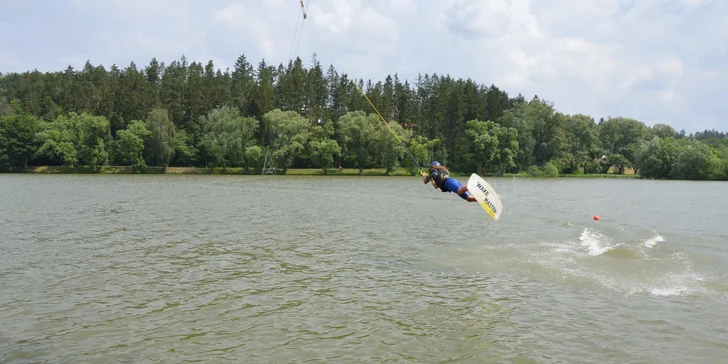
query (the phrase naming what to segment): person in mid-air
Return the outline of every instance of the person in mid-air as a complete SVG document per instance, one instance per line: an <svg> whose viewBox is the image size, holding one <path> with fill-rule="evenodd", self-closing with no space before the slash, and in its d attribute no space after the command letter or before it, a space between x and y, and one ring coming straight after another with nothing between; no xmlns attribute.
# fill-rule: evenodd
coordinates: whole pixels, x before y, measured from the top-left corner
<svg viewBox="0 0 728 364"><path fill-rule="evenodd" d="M430 165L430 174L422 173L424 184L426 184L431 181L434 188L440 188L444 192L453 192L459 195L463 199L467 200L469 202L475 202L476 200L474 196L472 196L468 190L467 186L463 186L460 181L450 176L448 170L437 161L433 161Z"/></svg>

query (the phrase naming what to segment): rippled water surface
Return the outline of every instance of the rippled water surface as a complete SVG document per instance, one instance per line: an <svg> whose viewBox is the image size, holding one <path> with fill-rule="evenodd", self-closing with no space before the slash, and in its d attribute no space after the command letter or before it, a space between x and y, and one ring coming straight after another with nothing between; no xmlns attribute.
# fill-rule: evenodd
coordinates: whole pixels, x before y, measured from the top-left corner
<svg viewBox="0 0 728 364"><path fill-rule="evenodd" d="M728 352L728 184L667 181L550 179L490 179L505 204L500 222L492 221L481 207L425 185L417 178L388 177L0 175L0 363L162 362L234 362L257 363L315 362L505 363L726 363Z"/></svg>

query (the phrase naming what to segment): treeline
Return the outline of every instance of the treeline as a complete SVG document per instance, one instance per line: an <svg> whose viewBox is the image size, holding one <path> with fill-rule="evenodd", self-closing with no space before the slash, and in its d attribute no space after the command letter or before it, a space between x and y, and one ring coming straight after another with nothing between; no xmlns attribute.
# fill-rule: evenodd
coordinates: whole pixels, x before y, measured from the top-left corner
<svg viewBox="0 0 728 364"><path fill-rule="evenodd" d="M188 63L185 56L166 65L154 59L141 70L133 62L123 69L87 63L81 71L68 67L65 71L0 74L0 170L13 171L36 165L101 166L113 164L133 166L140 170L147 166L245 167L249 172L261 169L266 152L271 153L277 168L364 168L407 169L416 174L417 166L401 144L405 145L421 166L436 158L454 171L499 174L525 172L536 174L624 173L631 169L645 178L728 179L728 139L725 133L711 130L688 135L663 123L649 127L637 120L619 117L596 120L584 114L568 115L557 111L553 104L536 96L528 100L522 95L512 96L497 87L435 74L421 75L411 83L394 75L377 82L355 79L331 66L325 68L314 55L308 67L299 59L275 66L261 60L255 67L241 54L232 70L216 69L212 61ZM363 91L388 123L384 123L359 90Z"/></svg>

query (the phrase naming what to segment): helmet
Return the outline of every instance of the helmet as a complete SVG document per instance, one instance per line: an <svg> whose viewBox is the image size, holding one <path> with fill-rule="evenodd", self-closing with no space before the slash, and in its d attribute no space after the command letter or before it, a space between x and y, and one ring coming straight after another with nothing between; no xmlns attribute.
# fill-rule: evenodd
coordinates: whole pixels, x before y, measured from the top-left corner
<svg viewBox="0 0 728 364"><path fill-rule="evenodd" d="M433 161L430 163L430 167L432 170L432 168L437 166L441 166L441 164L437 161Z"/></svg>

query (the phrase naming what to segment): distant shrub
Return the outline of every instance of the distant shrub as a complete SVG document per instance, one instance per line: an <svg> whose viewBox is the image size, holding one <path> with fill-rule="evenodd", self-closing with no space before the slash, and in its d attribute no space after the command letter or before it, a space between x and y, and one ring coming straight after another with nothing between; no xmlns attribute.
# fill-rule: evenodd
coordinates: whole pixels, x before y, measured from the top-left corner
<svg viewBox="0 0 728 364"><path fill-rule="evenodd" d="M540 170L538 166L533 165L527 168L527 174L530 176L534 177L538 177L542 175L542 171Z"/></svg>
<svg viewBox="0 0 728 364"><path fill-rule="evenodd" d="M551 177L555 177L559 175L559 170L555 165L550 162L546 162L541 168L542 173L543 171L543 175Z"/></svg>

